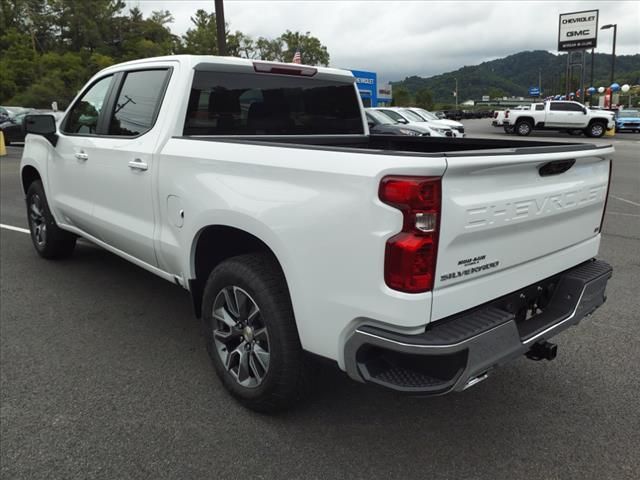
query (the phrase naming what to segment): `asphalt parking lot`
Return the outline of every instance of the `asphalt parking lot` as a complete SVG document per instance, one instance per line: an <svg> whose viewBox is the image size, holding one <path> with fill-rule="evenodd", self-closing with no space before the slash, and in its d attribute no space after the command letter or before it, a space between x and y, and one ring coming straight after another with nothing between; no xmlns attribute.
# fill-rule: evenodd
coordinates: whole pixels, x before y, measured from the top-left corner
<svg viewBox="0 0 640 480"><path fill-rule="evenodd" d="M625 134L595 142L615 144L617 151L600 256L615 267L608 289L608 302L588 320L556 337L560 353L553 363L521 359L501 369L483 383L460 394L425 399L406 397L353 382L335 368L319 367L312 398L298 410L271 417L245 411L226 394L210 366L186 292L88 243L81 243L70 261L48 263L37 256L26 233L0 228L0 476L7 479L62 478L281 478L576 479L640 479L640 321L640 134ZM17 172L21 147L8 147L9 155L0 159L0 224L23 228L27 226ZM464 121L470 136L506 136L486 119ZM551 140L593 141L551 133Z"/></svg>

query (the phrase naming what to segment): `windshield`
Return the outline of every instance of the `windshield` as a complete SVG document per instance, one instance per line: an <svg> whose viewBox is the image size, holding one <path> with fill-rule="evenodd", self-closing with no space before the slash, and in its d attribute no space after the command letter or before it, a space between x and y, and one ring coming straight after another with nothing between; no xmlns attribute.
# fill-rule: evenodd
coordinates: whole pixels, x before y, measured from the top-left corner
<svg viewBox="0 0 640 480"><path fill-rule="evenodd" d="M392 110L378 110L378 112L380 112L386 116L397 122L405 121L403 122L406 123L406 119L403 116L396 112Z"/></svg>
<svg viewBox="0 0 640 480"><path fill-rule="evenodd" d="M622 110L624 111L619 111L617 114L618 117L631 118L640 118L640 111L636 110Z"/></svg>
<svg viewBox="0 0 640 480"><path fill-rule="evenodd" d="M398 123L389 118L387 115L375 110L367 110L366 115L372 119L376 124L380 124L385 125Z"/></svg>
<svg viewBox="0 0 640 480"><path fill-rule="evenodd" d="M409 120L419 122L424 122L425 120L418 114L410 110L406 109L405 108L402 112Z"/></svg>
<svg viewBox="0 0 640 480"><path fill-rule="evenodd" d="M439 117L436 115L430 112L423 109L417 109L422 117L426 118L428 120L439 120Z"/></svg>

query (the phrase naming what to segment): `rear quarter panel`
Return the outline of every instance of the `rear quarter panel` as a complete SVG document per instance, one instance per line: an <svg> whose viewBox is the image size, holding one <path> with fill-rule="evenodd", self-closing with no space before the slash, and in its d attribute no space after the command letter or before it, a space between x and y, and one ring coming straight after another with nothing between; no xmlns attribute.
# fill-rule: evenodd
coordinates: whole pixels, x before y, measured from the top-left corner
<svg viewBox="0 0 640 480"><path fill-rule="evenodd" d="M379 202L377 195L379 182L385 174L442 175L446 164L442 157L399 156L232 143L173 138L166 144L161 153L159 180L160 228L159 260L163 269L180 273L186 278L194 278L194 242L200 230L209 225L226 225L241 229L258 237L270 247L282 265L288 285L303 347L307 350L342 362L342 345L345 335L361 322L380 322L395 330L417 332L424 328L430 317L431 293L409 295L390 290L383 281L383 264L386 239L401 230L401 212ZM167 199L169 195L185 209L184 226L175 226Z"/></svg>

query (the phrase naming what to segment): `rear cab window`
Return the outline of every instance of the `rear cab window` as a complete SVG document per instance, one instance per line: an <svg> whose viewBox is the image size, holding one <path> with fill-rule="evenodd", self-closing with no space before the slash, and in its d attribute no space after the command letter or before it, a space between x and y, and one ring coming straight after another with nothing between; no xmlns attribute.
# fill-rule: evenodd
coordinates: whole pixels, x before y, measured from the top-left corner
<svg viewBox="0 0 640 480"><path fill-rule="evenodd" d="M252 73L234 73L203 71L196 71L191 89L183 134L187 136L208 135L307 135L365 134L361 111L354 84L350 83L307 77Z"/></svg>

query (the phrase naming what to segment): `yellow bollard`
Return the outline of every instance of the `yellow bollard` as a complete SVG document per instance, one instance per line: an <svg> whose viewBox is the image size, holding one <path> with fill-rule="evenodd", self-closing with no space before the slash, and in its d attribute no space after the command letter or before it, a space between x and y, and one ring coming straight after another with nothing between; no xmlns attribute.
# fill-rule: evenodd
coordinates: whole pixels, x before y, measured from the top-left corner
<svg viewBox="0 0 640 480"><path fill-rule="evenodd" d="M604 136L611 137L615 136L615 127L606 130Z"/></svg>
<svg viewBox="0 0 640 480"><path fill-rule="evenodd" d="M7 153L4 140L4 135L2 131L0 131L0 156L4 156L8 154Z"/></svg>

